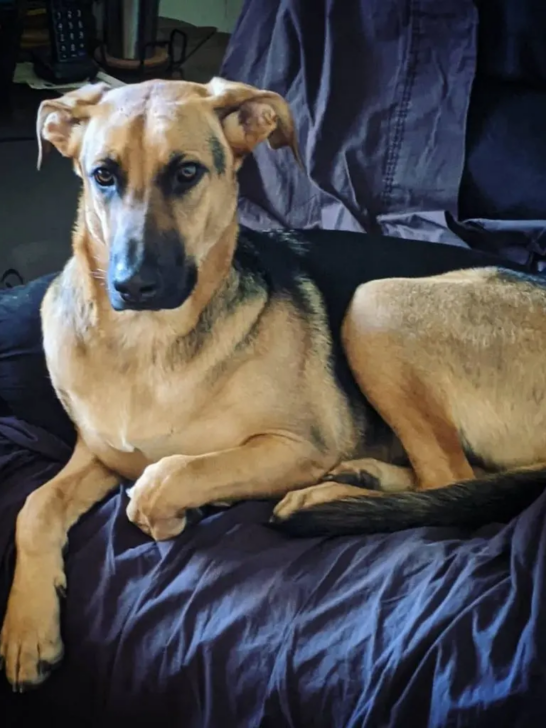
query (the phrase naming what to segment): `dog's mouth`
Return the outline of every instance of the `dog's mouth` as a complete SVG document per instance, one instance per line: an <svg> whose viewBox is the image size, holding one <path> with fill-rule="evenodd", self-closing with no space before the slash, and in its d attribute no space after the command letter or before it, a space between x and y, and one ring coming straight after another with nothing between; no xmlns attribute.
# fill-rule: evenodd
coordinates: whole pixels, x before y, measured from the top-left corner
<svg viewBox="0 0 546 728"><path fill-rule="evenodd" d="M187 264L181 269L177 267L166 269L147 270L145 274L141 272L134 273L129 277L123 278L112 274L108 274L107 290L110 303L114 311L151 311L172 310L181 307L191 295L197 283L197 267L193 264Z"/></svg>

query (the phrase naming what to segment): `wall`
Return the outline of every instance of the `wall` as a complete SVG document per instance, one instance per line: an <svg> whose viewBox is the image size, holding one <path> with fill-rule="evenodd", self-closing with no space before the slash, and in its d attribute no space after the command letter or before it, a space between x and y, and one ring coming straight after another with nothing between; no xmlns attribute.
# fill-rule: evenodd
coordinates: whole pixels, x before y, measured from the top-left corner
<svg viewBox="0 0 546 728"><path fill-rule="evenodd" d="M233 29L244 0L161 0L160 7L160 14L165 17L179 19L197 26L214 26L220 31L230 33Z"/></svg>

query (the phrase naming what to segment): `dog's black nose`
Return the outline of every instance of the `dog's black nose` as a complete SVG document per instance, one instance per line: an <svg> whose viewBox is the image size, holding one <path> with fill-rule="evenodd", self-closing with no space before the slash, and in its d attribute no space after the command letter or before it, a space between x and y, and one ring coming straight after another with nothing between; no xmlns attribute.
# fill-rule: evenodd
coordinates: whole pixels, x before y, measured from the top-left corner
<svg viewBox="0 0 546 728"><path fill-rule="evenodd" d="M107 290L110 304L115 311L131 310L136 311L154 311L174 309L180 307L192 292L197 280L197 271L194 261L185 257L184 244L178 232L158 233L150 224L144 231L146 235L128 234L123 226L111 242L107 279Z"/></svg>
<svg viewBox="0 0 546 728"><path fill-rule="evenodd" d="M145 267L141 268L137 271L132 271L123 267L117 270L113 282L114 287L124 301L128 303L143 304L150 303L159 295L161 287L158 278L154 275L152 271L147 271Z"/></svg>

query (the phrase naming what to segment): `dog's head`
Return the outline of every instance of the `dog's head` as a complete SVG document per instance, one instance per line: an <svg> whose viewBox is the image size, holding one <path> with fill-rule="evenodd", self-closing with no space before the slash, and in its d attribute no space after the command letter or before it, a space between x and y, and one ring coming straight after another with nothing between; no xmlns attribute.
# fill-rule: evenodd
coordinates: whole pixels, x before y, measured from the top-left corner
<svg viewBox="0 0 546 728"><path fill-rule="evenodd" d="M72 159L76 173L84 180L80 218L89 234L93 265L105 273L108 297L114 310L157 310L178 308L194 291L202 263L235 223L237 200L236 174L245 155L266 138L272 148L289 146L298 160L293 120L288 105L278 94L215 78L207 85L176 81L152 81L111 89L103 84L90 85L55 100L44 101L40 107L37 124L40 166L43 141L53 144L63 155Z"/></svg>

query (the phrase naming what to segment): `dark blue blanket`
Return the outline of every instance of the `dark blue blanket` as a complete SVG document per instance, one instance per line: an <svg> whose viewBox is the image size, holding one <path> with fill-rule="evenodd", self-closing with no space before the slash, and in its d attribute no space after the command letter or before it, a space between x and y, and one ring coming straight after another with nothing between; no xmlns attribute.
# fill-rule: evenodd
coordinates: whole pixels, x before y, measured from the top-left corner
<svg viewBox="0 0 546 728"><path fill-rule="evenodd" d="M245 164L241 174L241 220L251 227L284 227L377 231L400 237L469 245L542 270L546 265L546 137L542 131L546 107L546 4L541 0L363 0L352 2L340 0L245 0L220 73L227 77L279 92L286 97L294 111L306 174L297 169L287 151L272 154L263 144ZM460 224L448 224L445 213L451 214Z"/></svg>
<svg viewBox="0 0 546 728"><path fill-rule="evenodd" d="M79 726L151 726L197 728L314 726L326 728L436 726L532 727L542 725L546 709L546 496L507 527L492 526L473 535L452 530L426 529L395 535L358 538L291 540L265 527L271 506L258 503L241 505L205 519L171 542L153 543L125 519L126 495L123 488L87 515L71 533L67 567L69 587L62 620L67 652L63 665L40 690L24 695L12 695L2 677L0 713L11 726L26 720L46 722L64 718ZM25 495L55 472L68 455L68 448L53 436L12 419L0 420L0 614L9 588L13 562L12 534L16 515Z"/></svg>

